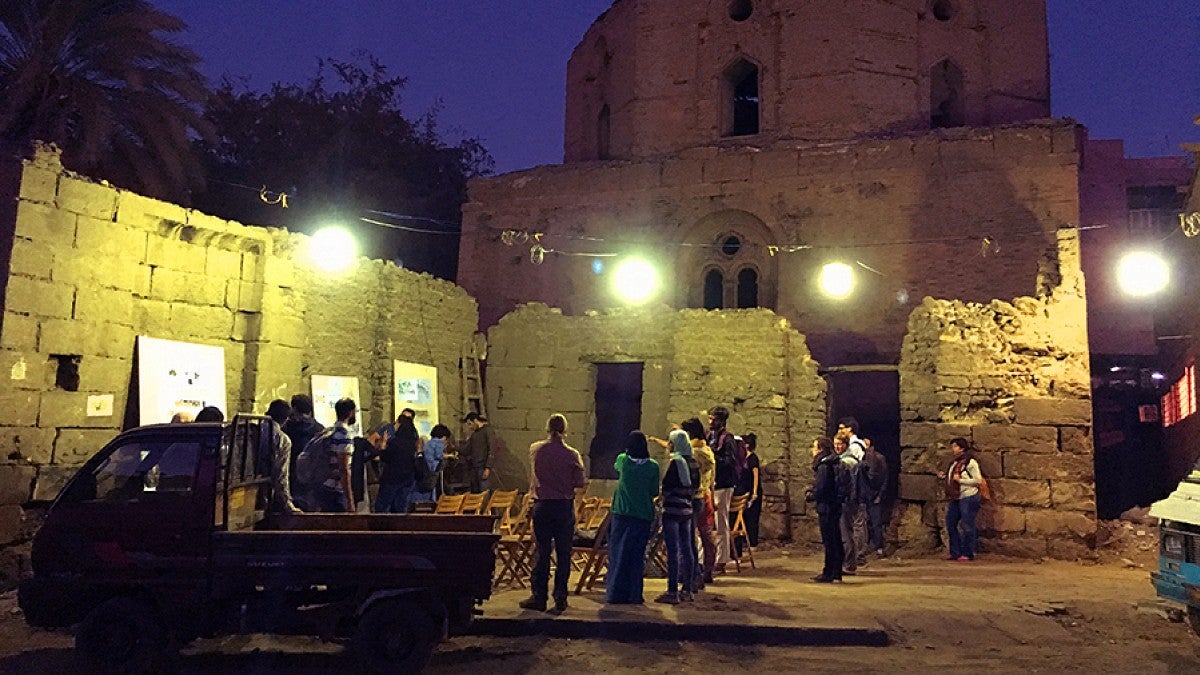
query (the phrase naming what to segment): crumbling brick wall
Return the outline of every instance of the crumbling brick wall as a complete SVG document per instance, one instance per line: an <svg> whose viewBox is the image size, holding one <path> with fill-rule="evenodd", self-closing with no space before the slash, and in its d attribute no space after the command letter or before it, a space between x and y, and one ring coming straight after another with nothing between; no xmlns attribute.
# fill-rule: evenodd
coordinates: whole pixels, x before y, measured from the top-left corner
<svg viewBox="0 0 1200 675"><path fill-rule="evenodd" d="M825 385L801 335L770 310L706 312L699 310L674 311L665 307L623 310L572 317L540 304L529 304L510 313L489 331L489 359L487 382L492 424L504 440L508 451L495 462L500 482L509 489L528 485L528 446L544 437L545 420L553 412L563 412L571 425L570 441L585 454L595 430L595 363L643 362L642 427L646 433L665 438L672 425L718 404L731 408L730 428L737 433L757 433L767 505L762 519L768 536L787 536L795 523L805 523L804 493L812 481L807 447L825 428Z"/></svg>
<svg viewBox="0 0 1200 675"><path fill-rule="evenodd" d="M1058 265L1045 267L1041 280L1042 294L986 304L927 299L911 314L900 363L902 457L899 502L895 515L896 536L902 544L924 547L943 534L946 501L941 481L935 476L950 464L949 440L959 436L975 444L981 466L995 497L985 504L979 519L986 550L1029 557L1046 556L1073 558L1094 542L1095 516L1089 361L1083 280L1079 265L1078 230L1060 230L1050 258Z"/></svg>
<svg viewBox="0 0 1200 675"><path fill-rule="evenodd" d="M367 423L392 417L392 359L437 365L442 413L453 418L461 411L460 347L470 341L478 321L475 301L455 285L364 258L347 276L329 276L312 269L302 254L306 238L286 231L244 226L89 180L64 171L56 153L44 150L24 166L14 221L4 224L13 234L0 338L0 457L0 548L28 538L37 513L82 463L136 417L126 414L134 368L135 337L140 335L222 346L225 351L228 408L262 413L270 400L309 390L310 374L358 376ZM77 390L70 391L57 384L55 355L79 357ZM89 394L113 394L114 414L90 418L84 410ZM13 577L19 565L19 554L0 549L0 580Z"/></svg>

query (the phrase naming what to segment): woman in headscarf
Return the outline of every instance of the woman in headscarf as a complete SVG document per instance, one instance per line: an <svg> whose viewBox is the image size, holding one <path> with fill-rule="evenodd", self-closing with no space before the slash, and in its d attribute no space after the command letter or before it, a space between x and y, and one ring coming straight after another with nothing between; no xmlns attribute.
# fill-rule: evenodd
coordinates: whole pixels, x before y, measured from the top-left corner
<svg viewBox="0 0 1200 675"><path fill-rule="evenodd" d="M974 560L977 546L977 532L976 520L981 504L981 487L984 482L982 473L969 442L961 438L955 438L949 443L953 453L953 459L947 471L939 476L944 479L949 502L946 515L946 527L948 535L948 551L947 559L968 562Z"/></svg>
<svg viewBox="0 0 1200 675"><path fill-rule="evenodd" d="M663 505L663 538L667 549L668 571L667 590L655 600L667 604L676 604L682 600L689 601L694 599L694 590L696 554L692 524L693 500L700 477L699 466L692 454L692 448L687 432L677 429L669 435L670 458L667 469L662 481Z"/></svg>
<svg viewBox="0 0 1200 675"><path fill-rule="evenodd" d="M643 604L644 558L655 514L654 499L659 493L659 464L649 457L646 436L638 430L630 433L625 445L625 452L618 455L614 465L619 477L612 504L609 538L609 567L606 576L606 599L609 604Z"/></svg>

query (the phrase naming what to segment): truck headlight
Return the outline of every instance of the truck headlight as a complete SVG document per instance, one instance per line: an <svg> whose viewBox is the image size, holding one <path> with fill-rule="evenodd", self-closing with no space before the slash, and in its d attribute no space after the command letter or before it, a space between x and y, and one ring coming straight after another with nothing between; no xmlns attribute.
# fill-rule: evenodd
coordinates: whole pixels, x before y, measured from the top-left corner
<svg viewBox="0 0 1200 675"><path fill-rule="evenodd" d="M1183 559L1184 555L1184 539L1182 535L1178 534L1166 534L1162 540L1162 555L1179 559Z"/></svg>

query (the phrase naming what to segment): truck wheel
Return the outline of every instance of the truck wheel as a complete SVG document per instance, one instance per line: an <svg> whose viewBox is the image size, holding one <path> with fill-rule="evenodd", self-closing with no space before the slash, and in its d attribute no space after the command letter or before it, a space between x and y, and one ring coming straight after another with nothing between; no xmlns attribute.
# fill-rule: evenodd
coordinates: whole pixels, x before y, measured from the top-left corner
<svg viewBox="0 0 1200 675"><path fill-rule="evenodd" d="M80 624L75 637L75 649L100 672L143 673L151 670L164 653L167 641L167 632L146 604L131 598L115 598L102 603L91 611Z"/></svg>
<svg viewBox="0 0 1200 675"><path fill-rule="evenodd" d="M359 622L352 644L353 653L373 672L387 673L404 672L419 672L428 664L440 636L436 623L424 609L415 603L398 600L376 602L363 615Z"/></svg>

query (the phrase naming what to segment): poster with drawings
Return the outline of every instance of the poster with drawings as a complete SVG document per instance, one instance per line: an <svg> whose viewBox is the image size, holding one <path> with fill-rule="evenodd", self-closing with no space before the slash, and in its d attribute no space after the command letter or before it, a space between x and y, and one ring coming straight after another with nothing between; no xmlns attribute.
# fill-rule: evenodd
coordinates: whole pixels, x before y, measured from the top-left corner
<svg viewBox="0 0 1200 675"><path fill-rule="evenodd" d="M176 414L184 413L194 417L203 407L216 406L229 418L230 414L227 405L225 353L222 347L139 336L137 340L139 415L139 424L169 423Z"/></svg>
<svg viewBox="0 0 1200 675"><path fill-rule="evenodd" d="M335 407L336 402L343 398L351 398L359 408L359 412L356 416L355 424L349 427L352 437L362 437L362 411L363 404L359 391L359 382L358 377L313 375L311 379L312 393L315 419L327 428L337 422Z"/></svg>
<svg viewBox="0 0 1200 675"><path fill-rule="evenodd" d="M411 408L416 411L415 422L421 436L428 437L433 426L439 423L438 411L437 367L399 361L394 363L394 412L397 416L404 408Z"/></svg>

